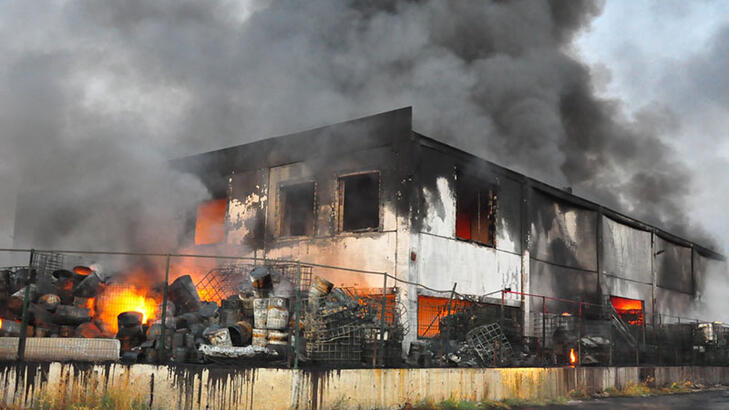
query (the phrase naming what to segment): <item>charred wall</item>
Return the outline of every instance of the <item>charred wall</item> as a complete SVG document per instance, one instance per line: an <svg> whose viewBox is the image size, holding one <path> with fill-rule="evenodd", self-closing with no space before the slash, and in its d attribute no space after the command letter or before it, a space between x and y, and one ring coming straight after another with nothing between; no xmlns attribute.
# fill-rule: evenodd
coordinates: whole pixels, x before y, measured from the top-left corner
<svg viewBox="0 0 729 410"><path fill-rule="evenodd" d="M521 290L521 220L520 216L521 184L489 163L474 160L442 147L423 136L416 178L419 190L412 214L413 251L417 258L411 265L411 280L438 289L450 289L457 281L457 291L468 294L485 294L507 288L517 291ZM487 244L458 237L456 232L457 218L457 195L459 180L461 184L465 179L481 188L493 190L496 196L493 243Z"/></svg>
<svg viewBox="0 0 729 410"><path fill-rule="evenodd" d="M530 291L533 293L594 303L599 303L597 263L597 213L592 210L581 207L536 189L532 193L530 207Z"/></svg>
<svg viewBox="0 0 729 410"><path fill-rule="evenodd" d="M651 232L634 228L604 216L601 221L602 227L602 279L605 284L605 292L610 295L639 300L643 301L648 320L652 320L654 283L652 258L653 254L653 236Z"/></svg>
<svg viewBox="0 0 729 410"><path fill-rule="evenodd" d="M296 144L299 134L282 138L295 140L290 146L282 143L276 148L282 152L271 153L258 143L240 147L238 158L249 158L251 149L267 160L251 162L232 160L230 174L227 245L242 251L254 251L260 256L298 260L374 271L399 272L397 257L398 242L407 241L407 235L397 235L408 227L398 220L407 218L409 208L410 174L409 168L411 121L411 109L403 109L304 133L310 144L305 147ZM342 224L345 198L342 189L343 179L359 175L374 175L378 181L376 225L348 231ZM297 184L313 188L311 211L303 216L311 219L311 230L305 234L292 234L284 226L287 216L284 190ZM343 275L331 273L336 284L381 286L381 279L354 274Z"/></svg>

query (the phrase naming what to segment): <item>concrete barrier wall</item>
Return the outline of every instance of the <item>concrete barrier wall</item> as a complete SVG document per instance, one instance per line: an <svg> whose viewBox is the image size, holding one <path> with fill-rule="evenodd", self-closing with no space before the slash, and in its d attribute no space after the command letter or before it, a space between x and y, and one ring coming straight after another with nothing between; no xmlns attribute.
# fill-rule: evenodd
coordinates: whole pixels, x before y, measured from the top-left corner
<svg viewBox="0 0 729 410"><path fill-rule="evenodd" d="M509 398L534 399L551 399L566 395L573 390L596 392L612 387L618 388L650 378L660 385L689 380L695 383L712 384L729 384L729 368L709 367L635 367L468 369L371 369L318 371L279 369L233 369L110 364L106 365L86 365L66 363L22 364L9 363L0 366L0 404L28 406L42 394L59 393L82 390L89 393L114 388L139 398L157 408L204 409L258 409L262 408L279 409L293 408L312 409L339 407L382 408L429 400L436 402L448 399L463 400L501 400Z"/></svg>

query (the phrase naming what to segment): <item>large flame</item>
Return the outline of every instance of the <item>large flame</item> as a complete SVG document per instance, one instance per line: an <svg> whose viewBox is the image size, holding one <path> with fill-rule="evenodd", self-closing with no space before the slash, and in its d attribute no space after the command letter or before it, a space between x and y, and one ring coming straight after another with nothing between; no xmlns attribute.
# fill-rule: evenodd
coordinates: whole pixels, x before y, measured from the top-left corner
<svg viewBox="0 0 729 410"><path fill-rule="evenodd" d="M149 295L147 290L142 289L123 284L112 284L96 299L95 306L97 314L96 318L101 320L104 324L106 328L115 333L118 331L117 316L121 313L131 311L139 312L143 315L142 323L146 323L149 319L154 317L159 302L154 298Z"/></svg>
<svg viewBox="0 0 729 410"><path fill-rule="evenodd" d="M571 347L569 355L570 364L572 365L576 364L577 360L577 356L573 347L572 349Z"/></svg>

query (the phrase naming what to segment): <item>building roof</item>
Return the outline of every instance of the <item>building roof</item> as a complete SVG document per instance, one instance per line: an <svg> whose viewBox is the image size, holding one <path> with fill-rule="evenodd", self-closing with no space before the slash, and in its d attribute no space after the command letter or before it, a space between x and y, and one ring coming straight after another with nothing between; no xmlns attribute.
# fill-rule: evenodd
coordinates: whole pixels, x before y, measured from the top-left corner
<svg viewBox="0 0 729 410"><path fill-rule="evenodd" d="M420 144L468 160L477 160L497 173L523 182L541 191L577 206L592 210L636 229L652 232L665 239L680 245L694 248L702 255L717 259L724 259L723 255L711 249L625 214L566 191L547 184L430 137L423 135L412 130L412 106L398 109L327 126L193 155L173 160L172 165L177 169L205 176L208 184L212 181L219 181L220 186L209 186L211 191L224 192L227 185L227 177L234 171L252 170L298 162L314 157L335 156L343 153L391 145L397 136L409 134L416 136Z"/></svg>

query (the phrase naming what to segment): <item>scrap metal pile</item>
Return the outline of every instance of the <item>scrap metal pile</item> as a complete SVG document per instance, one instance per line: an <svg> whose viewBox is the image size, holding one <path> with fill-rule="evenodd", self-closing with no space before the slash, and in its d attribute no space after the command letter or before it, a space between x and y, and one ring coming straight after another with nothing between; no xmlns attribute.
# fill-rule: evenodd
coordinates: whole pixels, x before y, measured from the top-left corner
<svg viewBox="0 0 729 410"><path fill-rule="evenodd" d="M394 301L388 303L386 297L357 294L356 289L333 288L332 283L317 277L310 288L303 318L304 351L300 352L302 359L326 366L395 366L400 362L402 340L404 333L397 307Z"/></svg>
<svg viewBox="0 0 729 410"><path fill-rule="evenodd" d="M331 283L317 277L312 285L310 267L271 264L264 266L238 265L218 266L194 282L190 275L179 276L165 289L163 284L133 284L128 275L105 275L90 267L78 266L70 270L56 269L51 272L18 268L0 270L0 336L19 336L27 283L28 307L26 337L55 337L59 346L65 343L62 338L95 338L118 339L120 360L132 363L207 363L278 366L291 364L295 348L300 362L318 366L349 367L394 364L400 356L403 331L393 306L382 304L382 298L359 294L353 289L334 289Z"/></svg>
<svg viewBox="0 0 729 410"><path fill-rule="evenodd" d="M507 307L504 313L497 305L483 303L473 300L447 314L443 311L437 320L439 332L434 338L417 340L411 343L407 363L414 367L496 367L521 364L525 355L520 350L516 351L511 346L522 346L521 327L517 317L513 316L519 312Z"/></svg>
<svg viewBox="0 0 729 410"><path fill-rule="evenodd" d="M26 313L28 326L26 330L27 337L71 337L92 338L113 336L112 330L100 323L94 322L93 301L103 286L103 279L89 267L77 266L72 271L60 269L51 273L25 268L14 268L0 269L0 336L20 336L24 301L27 294L30 303Z"/></svg>

